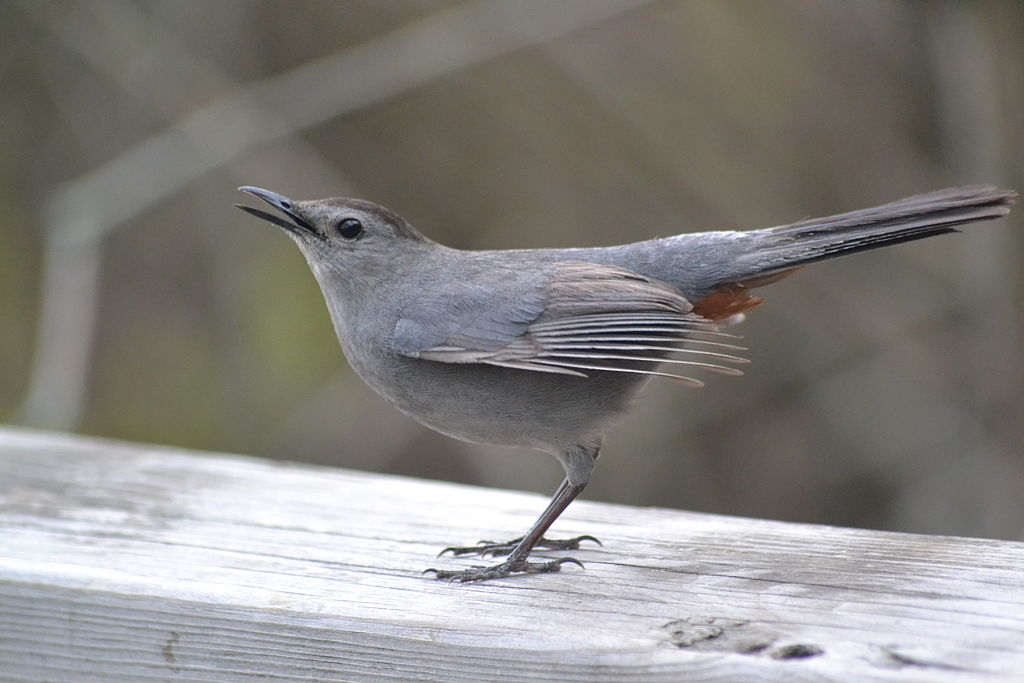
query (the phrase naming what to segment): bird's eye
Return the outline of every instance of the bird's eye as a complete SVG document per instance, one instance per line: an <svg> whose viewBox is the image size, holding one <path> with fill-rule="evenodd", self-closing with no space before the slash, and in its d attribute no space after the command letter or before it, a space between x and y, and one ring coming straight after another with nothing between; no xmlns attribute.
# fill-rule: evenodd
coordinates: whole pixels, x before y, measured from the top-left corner
<svg viewBox="0 0 1024 683"><path fill-rule="evenodd" d="M338 234L343 238L349 240L353 240L362 235L364 228L362 224L358 219L352 218L347 218L338 222L335 227Z"/></svg>

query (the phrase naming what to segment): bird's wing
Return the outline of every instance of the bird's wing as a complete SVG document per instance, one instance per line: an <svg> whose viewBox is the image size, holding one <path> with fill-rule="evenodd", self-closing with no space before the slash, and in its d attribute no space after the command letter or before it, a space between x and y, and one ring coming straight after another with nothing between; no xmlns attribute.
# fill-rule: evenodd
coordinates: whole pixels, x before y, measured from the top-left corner
<svg viewBox="0 0 1024 683"><path fill-rule="evenodd" d="M697 387L702 381L656 369L659 363L697 366L728 374L743 374L726 363L747 362L730 352L743 349L723 339L730 338L707 319L693 312L693 306L673 287L622 268L579 262L558 262L549 265L543 276L510 274L500 295L464 284L409 308L415 312L400 319L395 330L395 349L406 356L445 363L478 363L524 370L586 377L589 372L622 372L669 377Z"/></svg>

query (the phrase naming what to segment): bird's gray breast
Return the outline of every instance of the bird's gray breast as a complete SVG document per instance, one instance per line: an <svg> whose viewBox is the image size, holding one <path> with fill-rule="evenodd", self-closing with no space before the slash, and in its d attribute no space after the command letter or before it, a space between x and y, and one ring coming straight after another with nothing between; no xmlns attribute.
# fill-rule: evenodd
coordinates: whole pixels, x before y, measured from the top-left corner
<svg viewBox="0 0 1024 683"><path fill-rule="evenodd" d="M511 446L525 446L553 452L595 439L605 431L610 421L625 411L630 400L647 378L640 376L600 373L587 377L547 374L480 364L454 364L396 356L387 363L362 364L354 359L352 365L368 384L399 409L432 429L462 440Z"/></svg>
<svg viewBox="0 0 1024 683"><path fill-rule="evenodd" d="M513 446L525 446L553 452L600 437L614 417L624 412L646 378L623 374L595 373L588 377L559 375L474 363L448 363L414 357L416 349L436 346L458 330L472 330L474 344L503 344L523 333L529 323L544 311L543 280L547 263L514 263L507 274L486 261L470 260L463 264L442 263L421 282L390 283L375 290L372 305L360 306L352 301L328 298L339 339L352 368L373 389L405 413L434 430L462 440ZM418 274L426 272L421 263Z"/></svg>

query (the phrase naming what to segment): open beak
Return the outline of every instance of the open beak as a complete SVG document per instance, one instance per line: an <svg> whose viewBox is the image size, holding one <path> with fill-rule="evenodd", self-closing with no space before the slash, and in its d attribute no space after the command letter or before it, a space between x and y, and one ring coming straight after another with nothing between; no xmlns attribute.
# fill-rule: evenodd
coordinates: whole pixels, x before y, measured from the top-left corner
<svg viewBox="0 0 1024 683"><path fill-rule="evenodd" d="M250 214L274 224L294 234L305 237L307 236L322 237L314 226L295 212L292 200L271 191L251 186L241 186L239 190L254 196L264 201L282 213L288 220L252 207L236 204L238 208Z"/></svg>

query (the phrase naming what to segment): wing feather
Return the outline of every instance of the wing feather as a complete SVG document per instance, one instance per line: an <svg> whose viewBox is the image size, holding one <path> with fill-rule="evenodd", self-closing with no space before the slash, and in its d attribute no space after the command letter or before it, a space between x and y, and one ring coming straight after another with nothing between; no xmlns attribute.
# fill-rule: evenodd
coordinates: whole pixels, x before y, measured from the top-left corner
<svg viewBox="0 0 1024 683"><path fill-rule="evenodd" d="M731 351L744 351L743 347L721 341L739 338L720 331L717 325L693 312L693 306L675 288L624 269L588 263L562 262L553 264L539 292L514 282L509 285L538 298L528 309L519 305L506 316L500 302L482 300L469 307L462 300L458 320L440 321L445 327L437 330L438 320L401 321L396 328L397 344L407 356L447 363L479 363L522 370L587 377L589 371L627 373L670 378L690 386L703 386L702 381L657 368L662 364L694 367L730 375L743 373L730 365L749 362L740 356L688 345L712 346ZM414 330L420 337L438 341L419 349L413 340L400 338L403 330Z"/></svg>

